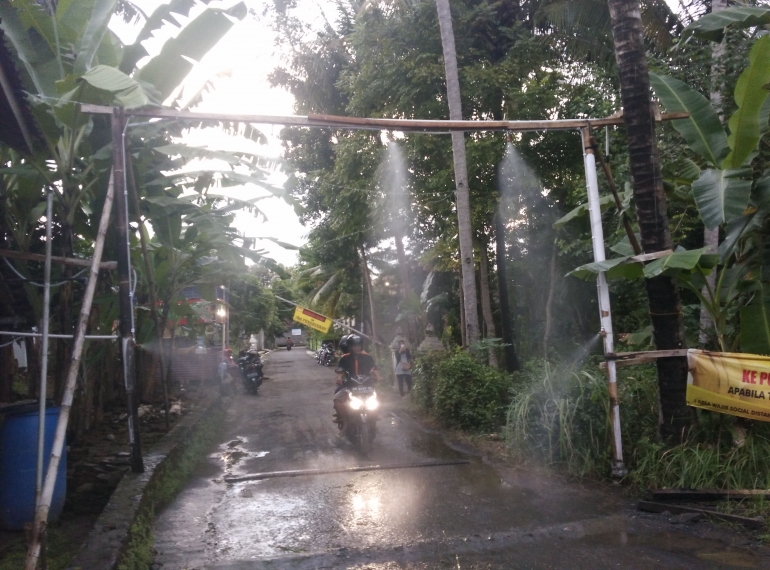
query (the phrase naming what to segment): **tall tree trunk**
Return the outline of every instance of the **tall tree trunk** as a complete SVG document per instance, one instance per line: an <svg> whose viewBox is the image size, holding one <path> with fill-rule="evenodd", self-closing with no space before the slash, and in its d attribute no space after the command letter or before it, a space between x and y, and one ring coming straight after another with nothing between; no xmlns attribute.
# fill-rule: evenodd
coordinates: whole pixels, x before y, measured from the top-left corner
<svg viewBox="0 0 770 570"><path fill-rule="evenodd" d="M615 49L628 139L629 157L638 220L644 252L651 253L673 248L667 213L667 201L663 186L658 150L655 138L655 125L651 99L647 64L644 48L640 4L638 0L609 0ZM689 415L686 402L687 364L685 357L677 358L661 358L657 360L659 399L659 432L668 440L680 440L689 424ZM677 288L670 277L660 276L646 281L655 345L659 350L684 348L684 331L681 304Z"/></svg>
<svg viewBox="0 0 770 570"><path fill-rule="evenodd" d="M550 263L550 279L549 290L545 308L545 328L543 340L543 355L546 360L548 357L548 351L550 343L550 339L552 326L552 311L553 301L557 276L556 275L556 264L557 246L556 241L554 241Z"/></svg>
<svg viewBox="0 0 770 570"><path fill-rule="evenodd" d="M514 345L514 337L513 333L514 325L509 305L507 269L507 255L505 239L505 227L502 210L502 194L498 183L498 191L501 200L497 208L495 216L495 230L498 291L501 318L502 338L504 345L505 365L508 372L519 370L519 364Z"/></svg>
<svg viewBox="0 0 770 570"><path fill-rule="evenodd" d="M724 70L721 60L725 52L724 38L721 43L715 45L712 49L712 68L711 72L712 84L712 90L710 97L713 106L720 111L720 120L723 121L723 116L721 112L721 87ZM702 304L700 314L699 346L705 347L709 344L710 334L713 330L713 320L706 307ZM716 254L718 249L719 241L719 227L709 229L704 227L704 243L705 253ZM707 284L702 291L703 295L708 298L708 290L714 291L716 283L716 271L712 271L705 279ZM727 6L727 0L712 0L711 13L724 10Z"/></svg>
<svg viewBox="0 0 770 570"><path fill-rule="evenodd" d="M466 316L462 279L461 278L459 286L460 314L461 341L462 347L466 347L468 345L467 340L467 331L465 322Z"/></svg>
<svg viewBox="0 0 770 570"><path fill-rule="evenodd" d="M476 342L479 338L478 304L475 279L475 267L472 237L472 223L464 134L456 132L451 134L452 142L456 191L456 202L462 275L465 317L465 324L467 345ZM445 67L448 100L450 120L462 120L462 113L460 87L455 44L449 0L436 0Z"/></svg>
<svg viewBox="0 0 770 570"><path fill-rule="evenodd" d="M484 242L479 243L480 258L479 283L481 292L482 308L482 312L485 325L487 338L497 338L497 333L492 312L491 299L489 283L489 262L487 249L488 244ZM489 353L489 365L496 368L499 367L496 348L490 348Z"/></svg>
<svg viewBox="0 0 770 570"><path fill-rule="evenodd" d="M369 303L370 312L371 334L372 338L378 340L375 307L375 303L373 293L373 289L370 272L368 266L368 261L365 249L361 244L360 249L363 269ZM379 345L374 343L375 358L379 358Z"/></svg>

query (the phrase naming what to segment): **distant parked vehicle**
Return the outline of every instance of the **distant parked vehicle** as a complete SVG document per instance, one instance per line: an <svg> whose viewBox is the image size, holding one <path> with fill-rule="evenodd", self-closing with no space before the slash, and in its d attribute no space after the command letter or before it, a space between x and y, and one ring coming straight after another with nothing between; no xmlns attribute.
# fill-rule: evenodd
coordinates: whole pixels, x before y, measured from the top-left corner
<svg viewBox="0 0 770 570"><path fill-rule="evenodd" d="M256 394L263 381L263 364L257 351L242 351L238 359L238 366L242 379L243 384L245 391L252 394Z"/></svg>
<svg viewBox="0 0 770 570"><path fill-rule="evenodd" d="M324 341L321 346L317 354L317 361L320 365L325 366L329 366L334 359L334 345L332 341Z"/></svg>

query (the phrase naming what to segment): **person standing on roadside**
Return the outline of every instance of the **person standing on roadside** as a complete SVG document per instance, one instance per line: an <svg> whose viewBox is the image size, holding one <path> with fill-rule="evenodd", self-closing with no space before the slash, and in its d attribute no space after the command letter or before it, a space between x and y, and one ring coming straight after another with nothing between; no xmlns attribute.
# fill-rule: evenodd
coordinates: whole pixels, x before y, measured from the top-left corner
<svg viewBox="0 0 770 570"><path fill-rule="evenodd" d="M395 373L398 380L399 391L402 398L406 396L404 389L405 384L407 388L407 393L410 393L412 388L412 375L411 370L413 362L410 350L406 347L406 343L404 341L400 341L399 349L396 355L396 364Z"/></svg>

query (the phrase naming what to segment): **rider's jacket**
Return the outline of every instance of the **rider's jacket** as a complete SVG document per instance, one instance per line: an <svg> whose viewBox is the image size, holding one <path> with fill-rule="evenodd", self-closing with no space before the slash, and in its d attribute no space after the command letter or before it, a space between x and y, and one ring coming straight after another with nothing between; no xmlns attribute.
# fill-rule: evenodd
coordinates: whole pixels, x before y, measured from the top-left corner
<svg viewBox="0 0 770 570"><path fill-rule="evenodd" d="M373 370L378 369L372 356L367 353L362 351L357 355L350 353L343 355L338 363L338 367L346 371L351 377L360 375L369 376Z"/></svg>

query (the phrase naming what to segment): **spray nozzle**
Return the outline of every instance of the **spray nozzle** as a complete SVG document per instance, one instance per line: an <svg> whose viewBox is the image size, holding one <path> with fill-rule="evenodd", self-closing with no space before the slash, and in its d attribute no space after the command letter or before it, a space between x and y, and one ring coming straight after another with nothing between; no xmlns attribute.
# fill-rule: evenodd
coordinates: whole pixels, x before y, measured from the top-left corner
<svg viewBox="0 0 770 570"><path fill-rule="evenodd" d="M506 131L505 135L506 141L506 143L511 143L511 135L509 131Z"/></svg>
<svg viewBox="0 0 770 570"><path fill-rule="evenodd" d="M601 335L599 336L606 337L607 335L607 334L606 330L602 327L599 334Z"/></svg>

